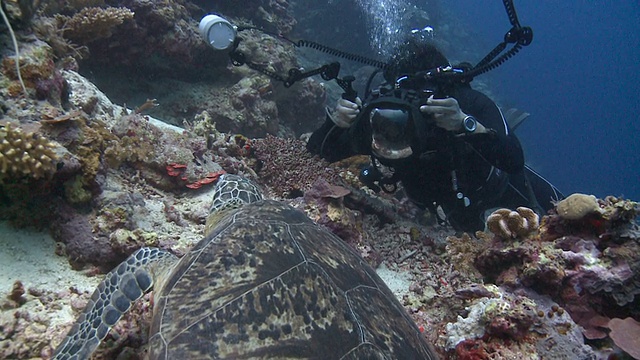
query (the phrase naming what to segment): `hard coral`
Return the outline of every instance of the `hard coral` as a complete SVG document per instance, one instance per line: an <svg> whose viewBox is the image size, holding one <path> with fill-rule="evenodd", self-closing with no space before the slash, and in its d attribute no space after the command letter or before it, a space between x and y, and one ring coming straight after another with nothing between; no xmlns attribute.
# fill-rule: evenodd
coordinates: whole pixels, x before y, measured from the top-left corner
<svg viewBox="0 0 640 360"><path fill-rule="evenodd" d="M54 151L56 144L41 136L32 132L25 133L18 127L8 124L0 129L0 179L9 176L28 176L35 179L42 178L52 175L56 170L56 165L55 161L57 156Z"/></svg>
<svg viewBox="0 0 640 360"><path fill-rule="evenodd" d="M597 213L601 213L602 211L595 196L578 193L575 193L556 203L556 211L564 220L579 220L590 214Z"/></svg>
<svg viewBox="0 0 640 360"><path fill-rule="evenodd" d="M504 239L524 238L538 229L539 223L539 216L531 209L524 207L519 207L514 211L507 209L500 209L493 212L487 219L487 227L492 233Z"/></svg>
<svg viewBox="0 0 640 360"><path fill-rule="evenodd" d="M337 183L338 176L329 164L307 152L304 142L294 139L285 139L269 135L262 139L253 141L255 156L260 162L258 173L263 181L276 192L276 196L292 198L302 196L305 191L309 190L314 182L321 177L333 184Z"/></svg>
<svg viewBox="0 0 640 360"><path fill-rule="evenodd" d="M69 39L82 44L86 44L98 39L110 37L114 28L129 19L133 19L134 13L130 10L123 7L119 8L111 7L104 8L96 7L89 7L83 9L71 17L57 14L56 16L59 26L63 31L63 36Z"/></svg>

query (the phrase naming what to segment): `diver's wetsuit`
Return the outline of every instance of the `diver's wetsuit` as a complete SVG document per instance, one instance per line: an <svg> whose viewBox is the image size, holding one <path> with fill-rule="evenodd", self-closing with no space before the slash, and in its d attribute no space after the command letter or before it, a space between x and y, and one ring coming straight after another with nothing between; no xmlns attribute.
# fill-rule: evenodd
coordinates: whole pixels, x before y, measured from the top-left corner
<svg viewBox="0 0 640 360"><path fill-rule="evenodd" d="M438 204L442 207L450 223L458 230L469 231L484 229L482 216L485 210L496 207L530 206L526 201L506 198L508 175L522 173L524 166L524 155L519 141L510 131L499 109L491 99L467 85L461 85L448 94L457 100L463 112L474 117L491 132L484 134L474 134L458 136L434 126L427 127L426 133L417 134L412 144L413 154L408 158L400 160L379 159L381 163L394 168L396 179L401 182L409 198L419 206L433 211ZM349 129L338 128L328 117L323 125L312 134L307 146L308 150L332 162L358 154L371 155L371 132L369 122L362 114ZM469 206L464 206L464 201L457 198L458 192L470 200ZM452 180L455 175L459 190L454 191ZM421 121L429 121L427 116L422 116Z"/></svg>

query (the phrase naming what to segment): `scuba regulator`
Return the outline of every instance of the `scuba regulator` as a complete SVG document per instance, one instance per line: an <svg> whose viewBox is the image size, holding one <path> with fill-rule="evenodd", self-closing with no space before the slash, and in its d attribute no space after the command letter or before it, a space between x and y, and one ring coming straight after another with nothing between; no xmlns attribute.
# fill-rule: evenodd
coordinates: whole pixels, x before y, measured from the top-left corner
<svg viewBox="0 0 640 360"><path fill-rule="evenodd" d="M532 28L520 25L512 0L502 0L512 28L504 35L504 39L475 66L442 66L413 74L406 74L370 92L370 85L377 72L389 70L391 64L334 49L315 42L303 40L293 41L279 34L274 34L253 26L236 26L219 15L211 14L204 17L199 24L200 35L216 50L229 51L230 58L235 66L246 65L250 68L283 83L285 87L290 87L296 82L312 76L319 75L326 81L335 80L344 91L342 97L354 103L358 93L352 88L353 76L338 77L341 63L335 62L307 71L296 68L289 69L286 76L270 71L265 65L252 62L238 48L242 39L238 34L246 30L255 30L290 43L296 47L306 47L348 60L378 68L369 78L365 92L370 100L362 111L372 131L372 158L371 165L360 172L360 180L375 191L394 192L397 188L396 175L384 176L376 164L376 157L390 160L406 158L419 151L421 144L417 143L414 134L426 131L436 131L425 127L436 128L425 121L419 121L422 117L418 107L432 95L436 98L445 98L448 94L448 89L458 83L469 82L476 76L496 68L515 55L522 47L531 44L533 37ZM418 32L433 36L433 28L427 27ZM454 190L459 194L453 173ZM505 52L508 44L514 45Z"/></svg>

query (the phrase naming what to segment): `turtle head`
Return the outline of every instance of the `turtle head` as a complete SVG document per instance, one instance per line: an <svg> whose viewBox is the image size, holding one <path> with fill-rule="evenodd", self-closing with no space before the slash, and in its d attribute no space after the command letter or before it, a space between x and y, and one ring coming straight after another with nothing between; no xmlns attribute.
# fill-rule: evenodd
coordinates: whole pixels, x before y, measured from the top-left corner
<svg viewBox="0 0 640 360"><path fill-rule="evenodd" d="M260 189L253 183L249 180L241 176L233 174L223 174L218 180L215 186L212 204L210 210L210 216L226 211L230 209L238 208L246 204L257 202L263 199Z"/></svg>
<svg viewBox="0 0 640 360"><path fill-rule="evenodd" d="M244 205L263 200L261 190L253 183L249 180L241 176L233 174L223 174L218 180L215 186L212 203L205 227L205 235L208 235L210 232L226 214L230 210L242 207Z"/></svg>

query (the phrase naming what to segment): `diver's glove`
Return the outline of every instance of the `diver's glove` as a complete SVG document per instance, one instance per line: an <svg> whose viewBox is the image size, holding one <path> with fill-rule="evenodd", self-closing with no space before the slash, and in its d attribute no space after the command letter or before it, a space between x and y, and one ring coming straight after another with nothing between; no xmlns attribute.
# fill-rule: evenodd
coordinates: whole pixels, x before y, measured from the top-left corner
<svg viewBox="0 0 640 360"><path fill-rule="evenodd" d="M362 106L362 102L360 98L356 97L355 103L348 100L342 98L338 100L335 111L329 114L330 119L339 127L344 128L349 128L353 123L355 119L359 113Z"/></svg>
<svg viewBox="0 0 640 360"><path fill-rule="evenodd" d="M462 127L462 122L466 115L460 108L457 100L451 97L443 99L436 99L431 95L427 100L426 104L420 107L420 111L423 113L432 115L435 122L435 125L448 131L459 131Z"/></svg>

